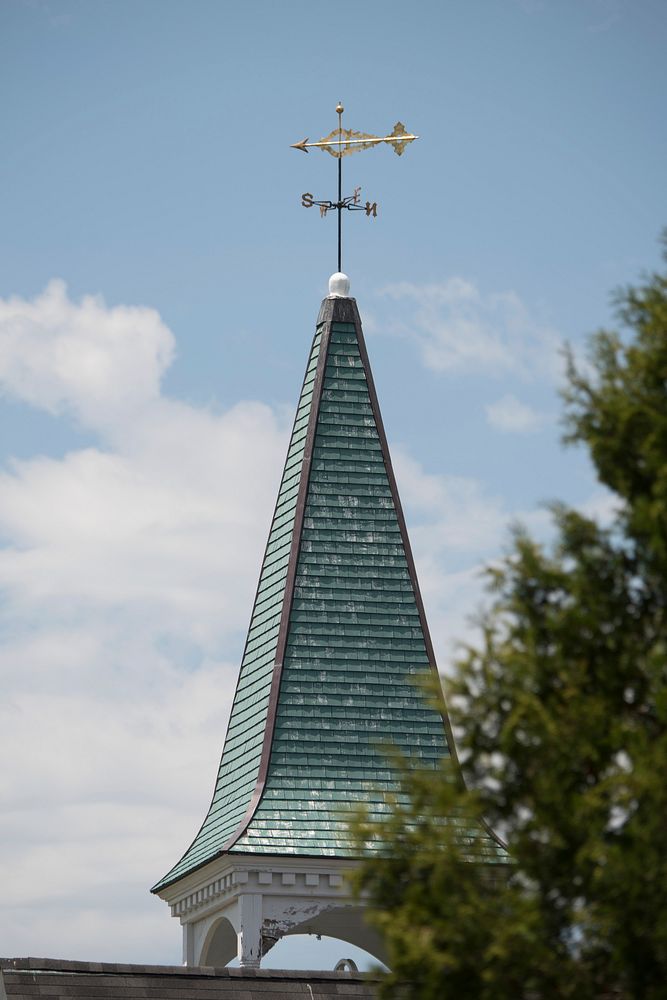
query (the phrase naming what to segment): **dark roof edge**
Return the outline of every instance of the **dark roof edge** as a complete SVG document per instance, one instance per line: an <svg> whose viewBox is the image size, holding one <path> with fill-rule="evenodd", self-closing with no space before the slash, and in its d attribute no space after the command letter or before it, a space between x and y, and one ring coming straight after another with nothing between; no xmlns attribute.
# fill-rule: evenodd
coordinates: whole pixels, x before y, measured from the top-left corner
<svg viewBox="0 0 667 1000"><path fill-rule="evenodd" d="M299 485L281 616L259 770L256 785L246 812L237 829L223 846L221 854L230 851L248 828L263 797L269 768L278 704L284 656L287 640L307 495L309 483L315 435L318 419L332 323L335 310L331 305L338 300L324 299L321 305L315 329L323 327L316 370Z"/></svg>
<svg viewBox="0 0 667 1000"><path fill-rule="evenodd" d="M375 421L381 445L384 462L395 507L424 638L430 668L434 677L438 680L442 698L442 708L441 712L451 757L455 765L458 777L462 782L462 775L441 682L417 576L415 564L391 459L389 448L362 328L361 320L356 305L356 301L351 299L355 316L354 321L358 331L359 350L364 367Z"/></svg>
<svg viewBox="0 0 667 1000"><path fill-rule="evenodd" d="M396 510L414 592L432 673L438 681L442 705L441 712L451 756L456 768L459 783L464 784L463 774L459 760L446 701L446 697L438 669L422 598L406 524L391 460L389 449L362 328L361 320L354 300L347 300L352 302L356 317L354 321L357 326L360 352L365 369L371 403L380 440L387 474ZM484 819L480 819L481 825L496 843L507 851L508 846Z"/></svg>
<svg viewBox="0 0 667 1000"><path fill-rule="evenodd" d="M186 871L170 879L171 873L187 855L194 845L203 829L214 802L218 784L217 774L211 800L203 821L189 846L183 853L179 860L166 875L152 886L150 890L151 894L157 894L163 889L177 882L182 878L203 867L224 854L228 850L227 843L211 856L193 866ZM233 708L241 679L242 667L249 638L250 626L254 612L262 576L263 569L280 495L280 483L269 528L266 542L259 569L258 581L251 609L249 624L236 683L234 696L232 700L232 708ZM294 431L294 426L297 419L298 405L295 414L285 459L283 463L283 473ZM231 720L232 713L230 708L230 715L228 720L223 749L221 753L221 764L227 739L227 734ZM298 398L301 398L307 375L307 365ZM315 335L313 339L313 343L321 322L318 316ZM319 310L321 316L326 299ZM260 776L261 774L261 761L260 763ZM250 804L252 805L252 796Z"/></svg>
<svg viewBox="0 0 667 1000"><path fill-rule="evenodd" d="M25 958L0 958L0 970L5 973L32 972L42 973L65 972L76 974L169 976L241 979L287 980L364 981L378 979L373 974L345 972L337 972L326 970L296 970L248 969L204 966L194 967L163 965L145 965L27 957Z"/></svg>

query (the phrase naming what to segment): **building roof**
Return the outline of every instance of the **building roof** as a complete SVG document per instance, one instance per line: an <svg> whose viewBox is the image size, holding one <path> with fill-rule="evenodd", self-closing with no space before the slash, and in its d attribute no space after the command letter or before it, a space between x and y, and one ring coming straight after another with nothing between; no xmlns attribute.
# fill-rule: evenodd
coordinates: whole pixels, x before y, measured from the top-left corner
<svg viewBox="0 0 667 1000"><path fill-rule="evenodd" d="M355 299L329 296L322 305L308 362L264 559L213 799L201 830L178 864L153 888L156 892L225 852L351 857L355 852L347 827L351 807L362 803L377 813L385 810L387 793L397 790L396 776L385 752L389 745L409 755L416 766L435 768L454 752L448 720L424 700L417 678L437 669ZM482 826L470 833L479 854L497 857L499 847Z"/></svg>
<svg viewBox="0 0 667 1000"><path fill-rule="evenodd" d="M149 966L26 958L0 959L0 1000L71 1000L137 1000L241 1000L333 1000L338 997L372 1000L376 997L376 981L361 973L198 968L175 966Z"/></svg>

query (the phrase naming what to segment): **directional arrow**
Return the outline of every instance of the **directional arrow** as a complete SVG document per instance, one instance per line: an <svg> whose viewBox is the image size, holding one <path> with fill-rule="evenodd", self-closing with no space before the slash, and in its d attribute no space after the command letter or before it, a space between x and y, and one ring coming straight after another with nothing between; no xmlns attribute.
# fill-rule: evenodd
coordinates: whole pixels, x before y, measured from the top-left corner
<svg viewBox="0 0 667 1000"><path fill-rule="evenodd" d="M407 144L420 137L407 132L402 122L397 122L392 133L383 137L342 128L335 129L327 136L319 141L310 143L307 138L298 143L292 144L291 148L300 149L307 153L309 148L321 148L337 158L383 143L390 144L398 156L402 154Z"/></svg>

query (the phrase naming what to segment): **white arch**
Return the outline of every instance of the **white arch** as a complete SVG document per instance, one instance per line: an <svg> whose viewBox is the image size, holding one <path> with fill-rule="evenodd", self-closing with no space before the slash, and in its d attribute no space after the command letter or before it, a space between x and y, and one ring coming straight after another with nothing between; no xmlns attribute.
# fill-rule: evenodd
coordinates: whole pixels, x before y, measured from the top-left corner
<svg viewBox="0 0 667 1000"><path fill-rule="evenodd" d="M383 964L387 965L387 953L380 935L364 921L364 907L345 905L323 909L320 913L292 926L281 936L289 936L303 934L317 934L339 940L356 946L367 952Z"/></svg>
<svg viewBox="0 0 667 1000"><path fill-rule="evenodd" d="M237 956L238 948L238 935L228 916L223 915L212 921L205 935L201 949L198 964L206 966L224 967Z"/></svg>

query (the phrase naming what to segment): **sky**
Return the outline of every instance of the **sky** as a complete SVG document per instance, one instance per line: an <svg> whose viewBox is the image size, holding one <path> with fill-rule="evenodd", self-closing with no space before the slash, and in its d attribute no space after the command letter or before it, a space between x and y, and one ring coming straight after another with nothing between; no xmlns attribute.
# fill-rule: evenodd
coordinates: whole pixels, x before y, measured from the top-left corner
<svg viewBox="0 0 667 1000"><path fill-rule="evenodd" d="M368 0L362 2L183 0L0 0L0 804L0 950L3 954L156 963L180 963L180 927L149 889L179 858L203 820L211 796L265 540L319 303L336 268L335 219L301 207L301 193L335 197L335 162L319 149L305 155L289 145L334 129L340 100L346 127L382 136L399 120L421 137L399 158L383 146L344 160L343 187L379 204L377 219L353 212L344 219L343 261L362 319L440 669L447 674L459 643L476 641L475 617L484 603L483 567L507 550L509 526L518 520L547 544L551 533L546 502L558 498L603 520L614 510L582 450L562 447L563 343L583 360L587 335L614 322L612 291L660 267L659 234L667 222L667 6L663 0ZM270 956L275 965L331 967L350 947L284 942Z"/></svg>

